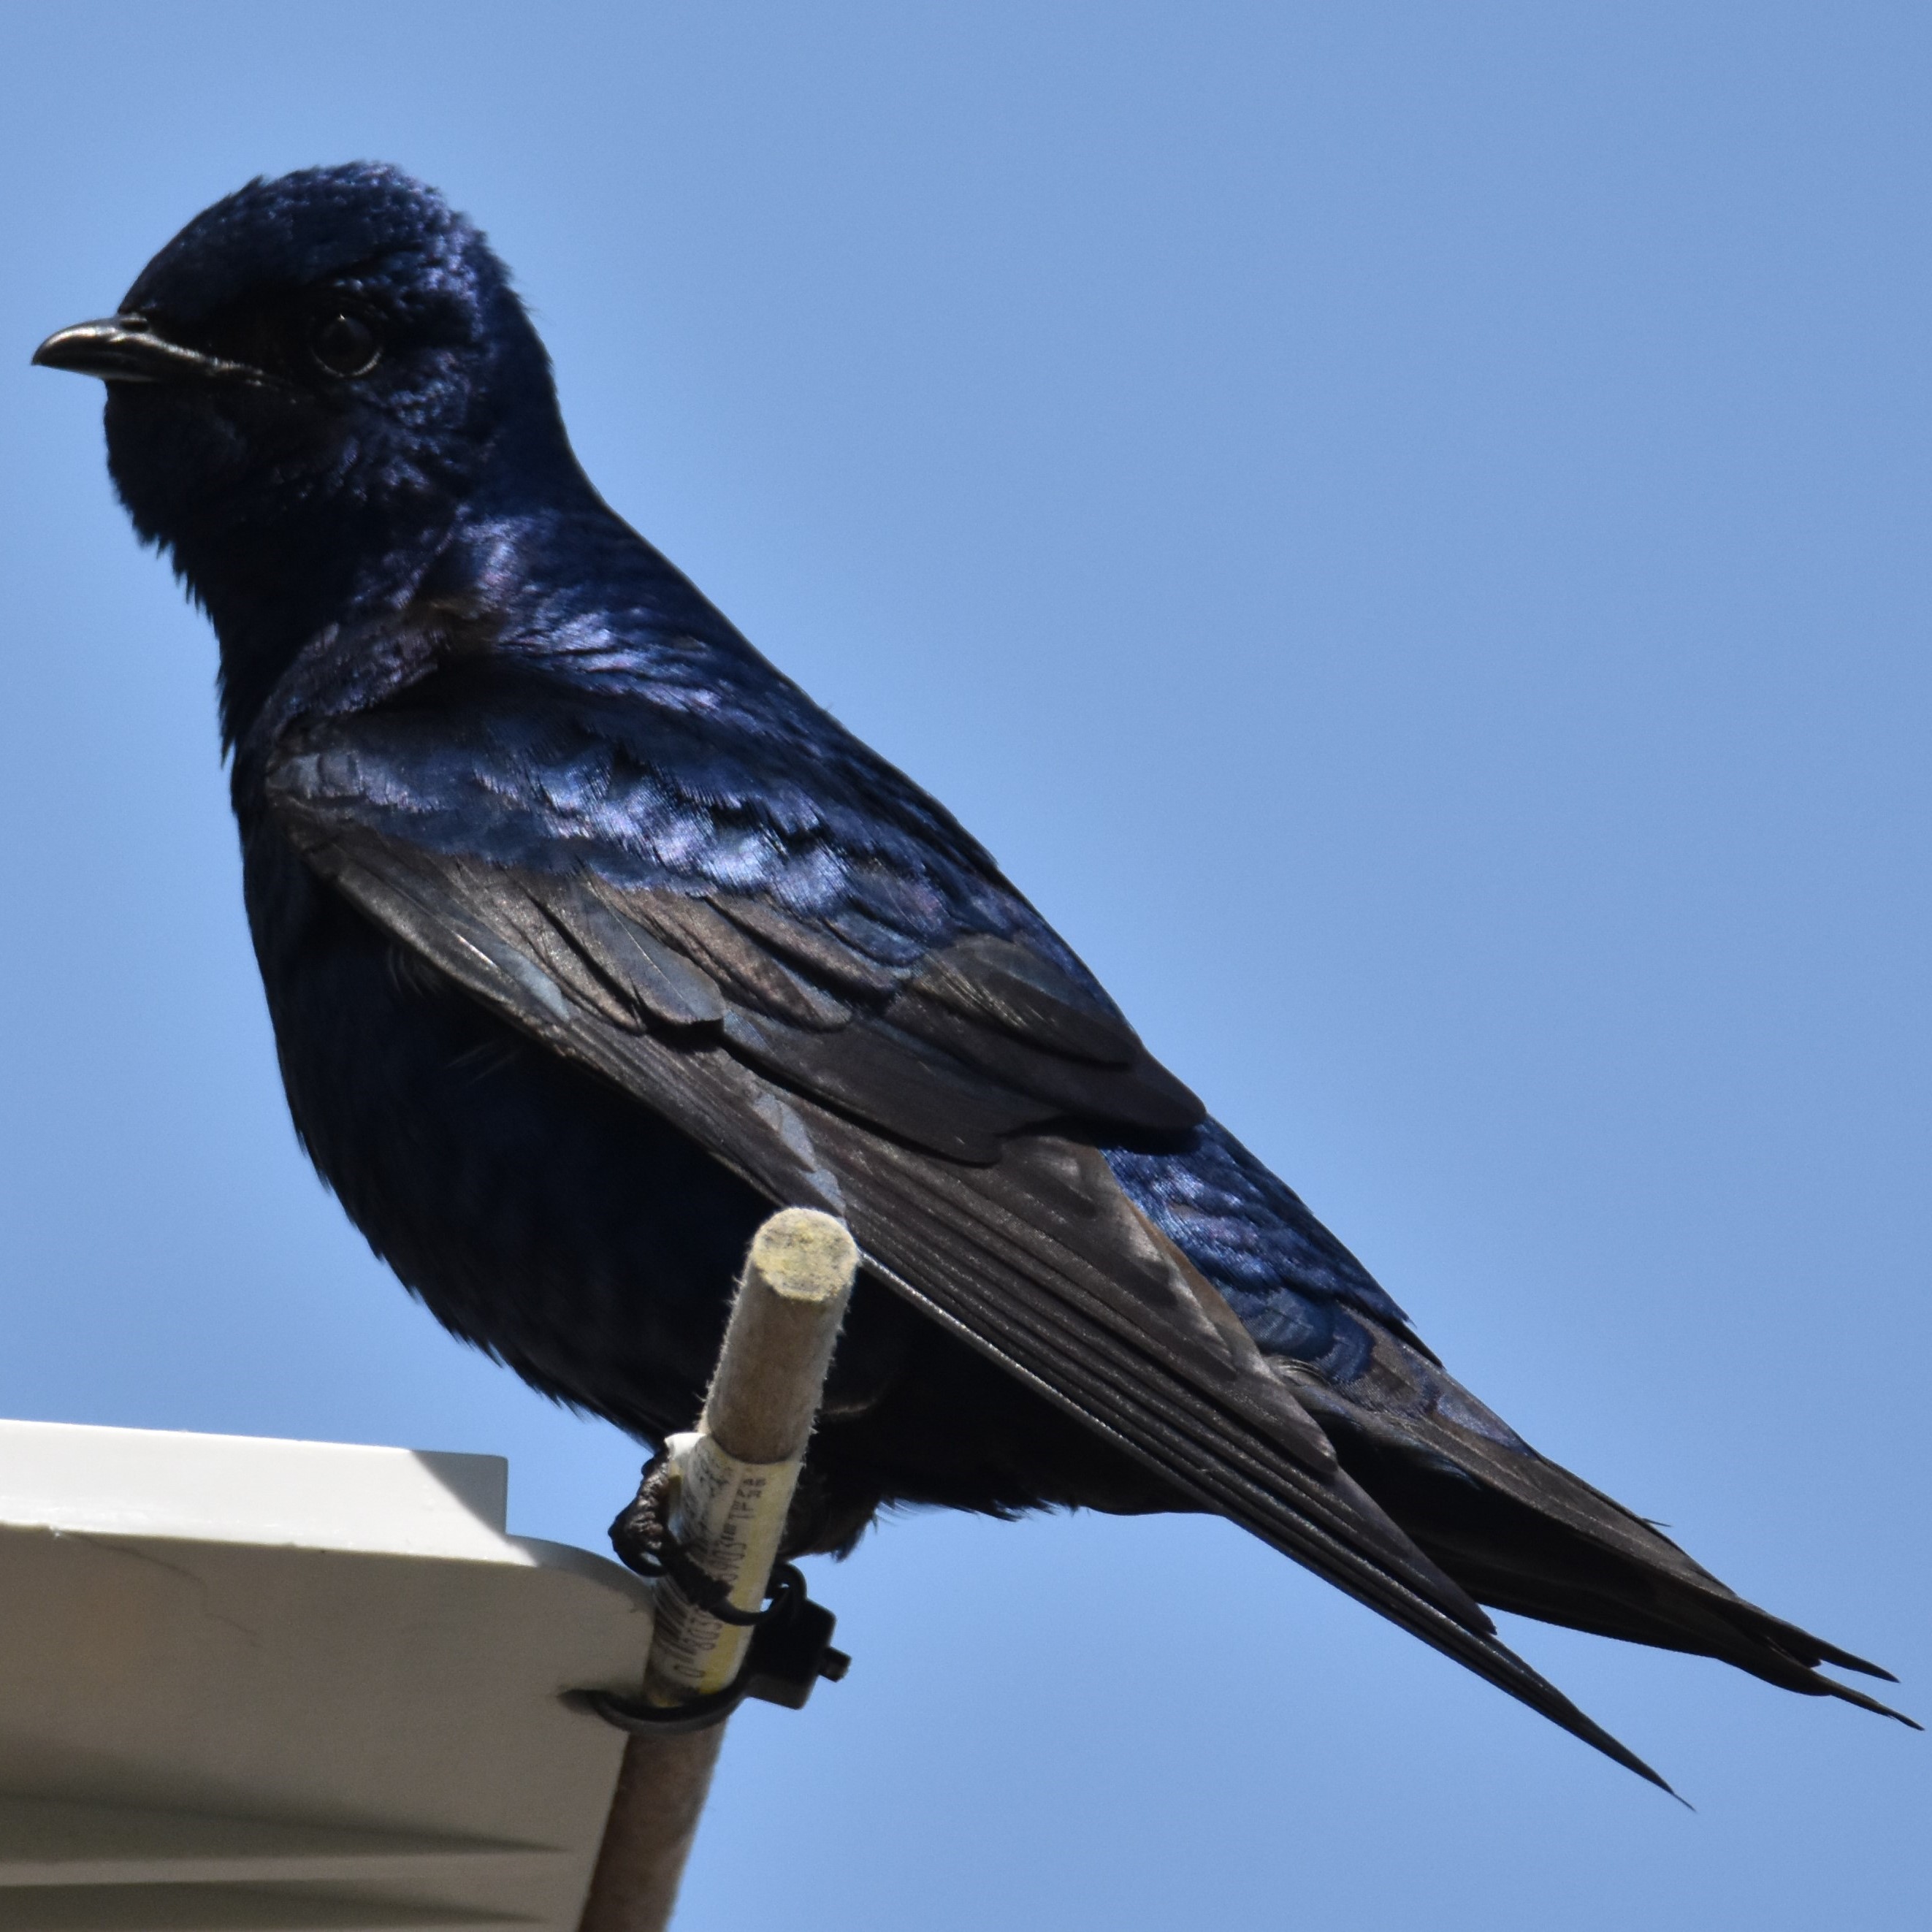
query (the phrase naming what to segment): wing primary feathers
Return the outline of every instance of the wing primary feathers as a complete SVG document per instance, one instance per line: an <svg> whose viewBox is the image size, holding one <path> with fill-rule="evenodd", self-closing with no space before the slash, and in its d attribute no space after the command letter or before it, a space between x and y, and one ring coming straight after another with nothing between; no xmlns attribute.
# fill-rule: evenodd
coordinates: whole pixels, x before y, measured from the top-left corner
<svg viewBox="0 0 1932 1932"><path fill-rule="evenodd" d="M833 1038L766 1024L751 1015L736 1011L727 1015L724 1035L736 1052L754 1066L892 1135L947 1158L972 1165L989 1165L1000 1160L1006 1133L1051 1117L1051 1105L1002 1091L964 1066L874 1024L856 1027Z"/></svg>
<svg viewBox="0 0 1932 1932"><path fill-rule="evenodd" d="M1352 1597L1672 1797L1679 1796L1657 1772L1588 1717L1497 1638L1448 1614L1436 1603L1298 1514L1281 1508L1278 1498L1259 1486L1213 1480L1203 1464L1185 1453L1162 1454L1165 1432L1153 1426L1135 1432L1101 1419L1096 1411L1028 1364L1027 1351L1000 1346L1004 1324L969 1322L906 1282L868 1253L867 1263L910 1300L1042 1395L1070 1411L1216 1513L1227 1516Z"/></svg>
<svg viewBox="0 0 1932 1932"><path fill-rule="evenodd" d="M1327 1438L1288 1388L1211 1319L1181 1260L1149 1230L1091 1145L1026 1133L1056 1112L1020 1081L1003 1085L986 1054L976 1067L812 985L834 962L782 964L776 942L698 900L498 866L406 844L302 796L278 800L298 845L365 911L518 1023L602 1072L682 1128L774 1200L826 1206L845 1216L882 1280L1160 1476L1179 1494L1228 1517L1653 1784L1664 1782L1502 1643L1475 1602L1339 1467ZM1048 986L1001 984L1007 1008L981 1031L1044 1060L1032 1030L1056 1019ZM1132 1079L1135 1074L1089 1058L1095 1080ZM614 972L633 993L616 1004Z"/></svg>

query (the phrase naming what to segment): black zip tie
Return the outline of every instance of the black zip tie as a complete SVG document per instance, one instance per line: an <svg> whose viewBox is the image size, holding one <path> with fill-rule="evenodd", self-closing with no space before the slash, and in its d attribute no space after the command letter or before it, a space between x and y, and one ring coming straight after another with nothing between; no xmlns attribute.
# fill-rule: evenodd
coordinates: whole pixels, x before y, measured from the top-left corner
<svg viewBox="0 0 1932 1932"><path fill-rule="evenodd" d="M637 1496L610 1526L611 1544L628 1568L649 1579L668 1578L704 1613L753 1630L751 1642L738 1678L724 1689L671 1706L658 1706L602 1689L566 1692L564 1700L629 1733L663 1736L692 1733L724 1722L748 1696L796 1709L803 1708L818 1678L839 1682L849 1668L850 1657L830 1644L836 1621L831 1612L810 1598L804 1577L793 1564L781 1563L772 1571L764 1609L747 1612L728 1602L728 1586L699 1566L668 1531L667 1498L675 1472L667 1452L660 1451L645 1468Z"/></svg>

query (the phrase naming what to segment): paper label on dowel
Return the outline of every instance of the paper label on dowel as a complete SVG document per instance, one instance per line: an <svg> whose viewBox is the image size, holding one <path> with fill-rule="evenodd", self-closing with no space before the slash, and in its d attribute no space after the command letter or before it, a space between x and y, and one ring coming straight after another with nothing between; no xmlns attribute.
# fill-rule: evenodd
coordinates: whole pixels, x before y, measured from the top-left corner
<svg viewBox="0 0 1932 1932"><path fill-rule="evenodd" d="M758 1608L778 1550L802 1459L772 1464L748 1463L729 1456L709 1434L681 1434L668 1438L666 1446L679 1472L678 1496L670 1526L673 1534L701 1569L728 1583L731 1603L746 1610ZM647 1672L647 1693L674 1702L723 1689L736 1678L751 1638L748 1628L726 1624L693 1606L667 1579L656 1586L656 1623Z"/></svg>

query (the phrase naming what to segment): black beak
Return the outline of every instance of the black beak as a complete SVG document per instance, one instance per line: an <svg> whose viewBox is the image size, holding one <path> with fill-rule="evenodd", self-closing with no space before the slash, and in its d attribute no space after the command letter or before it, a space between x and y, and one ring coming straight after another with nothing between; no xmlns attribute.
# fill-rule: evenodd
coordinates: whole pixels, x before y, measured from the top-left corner
<svg viewBox="0 0 1932 1932"><path fill-rule="evenodd" d="M55 332L39 345L31 359L34 364L94 376L110 382L242 382L262 384L269 380L260 370L183 346L158 333L146 316L130 314L80 323Z"/></svg>

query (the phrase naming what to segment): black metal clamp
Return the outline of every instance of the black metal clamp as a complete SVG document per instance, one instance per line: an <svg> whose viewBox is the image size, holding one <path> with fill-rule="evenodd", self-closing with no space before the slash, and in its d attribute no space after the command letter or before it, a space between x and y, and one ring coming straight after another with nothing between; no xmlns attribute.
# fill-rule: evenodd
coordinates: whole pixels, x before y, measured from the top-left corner
<svg viewBox="0 0 1932 1932"><path fill-rule="evenodd" d="M602 1689L566 1693L566 1701L632 1734L668 1736L693 1733L723 1722L748 1697L795 1709L803 1708L819 1678L838 1682L846 1675L851 1658L830 1642L836 1624L834 1614L810 1598L804 1576L792 1563L782 1563L773 1570L763 1609L747 1611L730 1603L727 1585L700 1567L669 1531L669 1492L676 1477L674 1463L662 1452L646 1466L637 1496L611 1526L610 1540L626 1567L650 1580L668 1579L699 1610L723 1622L753 1630L746 1659L736 1678L725 1688L675 1705L662 1706Z"/></svg>

